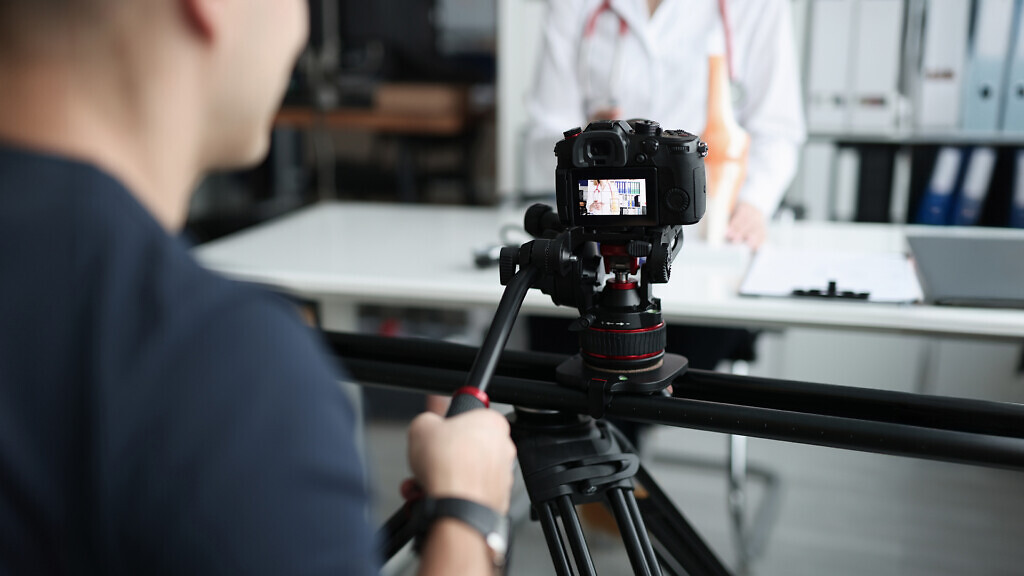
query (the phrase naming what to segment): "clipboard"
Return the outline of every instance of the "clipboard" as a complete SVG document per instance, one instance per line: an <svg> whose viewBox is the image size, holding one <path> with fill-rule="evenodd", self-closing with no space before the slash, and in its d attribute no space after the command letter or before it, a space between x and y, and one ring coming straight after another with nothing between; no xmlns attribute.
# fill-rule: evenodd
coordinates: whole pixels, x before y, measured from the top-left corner
<svg viewBox="0 0 1024 576"><path fill-rule="evenodd" d="M875 253L797 249L768 246L761 248L755 255L740 288L740 296L787 297L895 303L921 302L923 296L913 263L907 255L899 252Z"/></svg>

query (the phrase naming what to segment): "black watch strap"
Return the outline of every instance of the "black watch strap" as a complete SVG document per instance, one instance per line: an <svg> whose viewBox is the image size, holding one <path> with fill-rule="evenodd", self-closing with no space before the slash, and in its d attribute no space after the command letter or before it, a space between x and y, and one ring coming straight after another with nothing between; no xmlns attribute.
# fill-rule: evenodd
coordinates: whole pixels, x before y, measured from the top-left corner
<svg viewBox="0 0 1024 576"><path fill-rule="evenodd" d="M499 566L503 564L508 542L508 521L506 517L491 508L472 501L459 498L423 498L420 503L422 516L421 537L425 534L436 519L446 517L457 519L468 525L480 533L491 550L494 563Z"/></svg>

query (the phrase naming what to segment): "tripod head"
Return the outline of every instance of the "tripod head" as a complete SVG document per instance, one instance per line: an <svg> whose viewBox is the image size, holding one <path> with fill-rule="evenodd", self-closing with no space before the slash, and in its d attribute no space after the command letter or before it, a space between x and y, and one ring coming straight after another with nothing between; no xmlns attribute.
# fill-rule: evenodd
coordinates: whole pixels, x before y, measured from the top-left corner
<svg viewBox="0 0 1024 576"><path fill-rule="evenodd" d="M687 367L685 358L665 353L666 327L662 317L660 300L653 296L653 285L667 282L671 275L672 262L682 246L683 234L681 225L639 226L604 228L564 225L551 207L536 203L525 213L525 228L535 239L518 247L506 247L501 251L500 270L502 284L507 285L520 269L534 268L540 271L532 286L550 296L556 305L575 307L580 314L569 329L578 332L581 353L571 358L559 370L559 382L570 386L589 388L596 382L608 393L624 391L650 393L662 390Z"/></svg>

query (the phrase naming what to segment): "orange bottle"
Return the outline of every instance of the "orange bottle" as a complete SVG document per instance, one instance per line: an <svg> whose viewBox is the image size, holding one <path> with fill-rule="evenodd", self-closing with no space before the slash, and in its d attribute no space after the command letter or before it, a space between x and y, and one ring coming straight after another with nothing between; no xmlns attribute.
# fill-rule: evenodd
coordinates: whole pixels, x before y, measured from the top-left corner
<svg viewBox="0 0 1024 576"><path fill-rule="evenodd" d="M704 218L707 241L711 244L723 243L730 217L746 175L750 141L750 135L736 122L733 112L729 73L726 58L719 54L712 54L709 58L709 74L706 124L701 137L708 145L709 153L705 160L707 179L707 209Z"/></svg>

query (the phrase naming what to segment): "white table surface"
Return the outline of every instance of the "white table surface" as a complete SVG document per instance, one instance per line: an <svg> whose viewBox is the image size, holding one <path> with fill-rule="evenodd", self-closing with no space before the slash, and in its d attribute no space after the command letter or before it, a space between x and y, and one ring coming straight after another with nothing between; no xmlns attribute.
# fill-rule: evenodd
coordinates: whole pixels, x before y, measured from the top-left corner
<svg viewBox="0 0 1024 576"><path fill-rule="evenodd" d="M196 257L206 266L234 278L262 283L319 301L352 304L392 304L439 307L496 306L501 294L497 268L476 269L471 258L474 247L498 243L501 226L521 222L521 213L489 208L325 202L195 249ZM889 304L750 297L737 295L751 255L744 247L728 246L714 248L688 238L673 267L670 283L655 286L667 322L758 327L821 327L993 338L1024 338L1024 310L940 307L922 304ZM873 252L907 251L905 235L920 230L916 226L797 222L773 224L768 243L782 247ZM573 316L574 310L555 307L547 296L533 289L522 306L524 312ZM1024 236L1024 231L928 228L928 234Z"/></svg>

